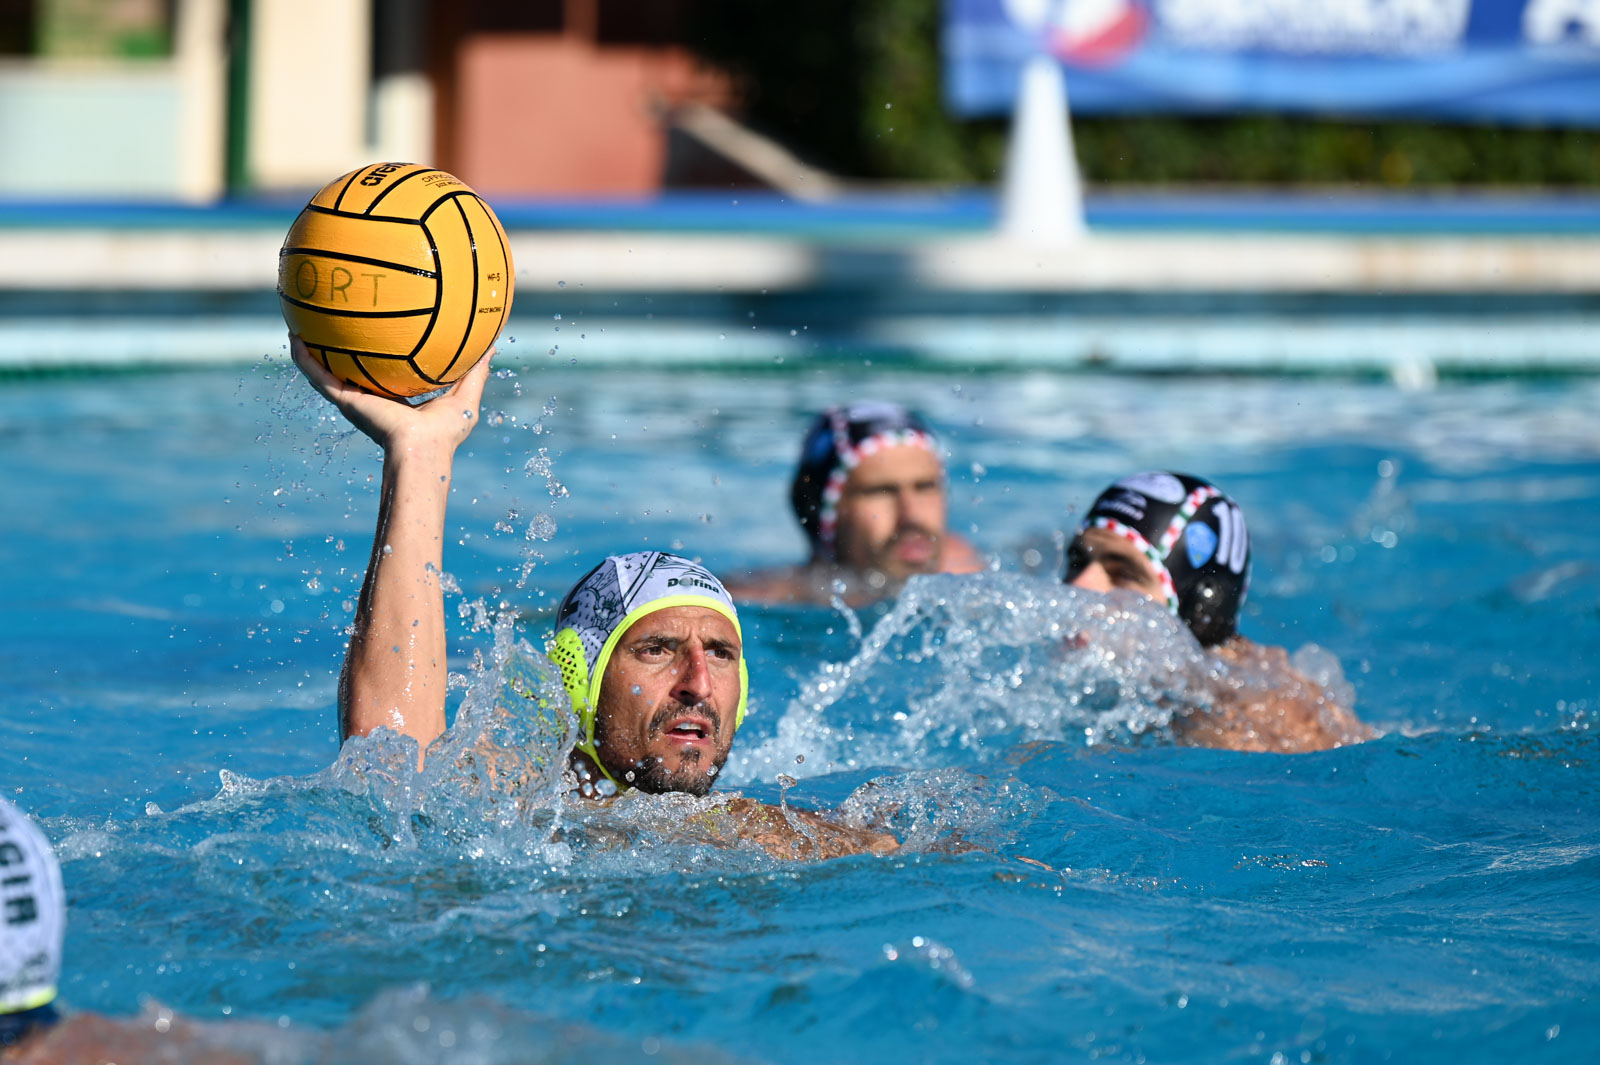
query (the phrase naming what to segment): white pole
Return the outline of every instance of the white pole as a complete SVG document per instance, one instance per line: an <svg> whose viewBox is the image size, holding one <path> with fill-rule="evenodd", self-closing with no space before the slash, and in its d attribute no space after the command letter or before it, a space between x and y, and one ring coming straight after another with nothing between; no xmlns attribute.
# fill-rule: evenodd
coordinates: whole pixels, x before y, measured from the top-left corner
<svg viewBox="0 0 1600 1065"><path fill-rule="evenodd" d="M1001 192L999 227L1002 237L1034 243L1064 243L1080 238L1085 234L1081 181L1074 152L1066 90L1059 64L1049 54L1037 53L1024 66L1016 100Z"/></svg>

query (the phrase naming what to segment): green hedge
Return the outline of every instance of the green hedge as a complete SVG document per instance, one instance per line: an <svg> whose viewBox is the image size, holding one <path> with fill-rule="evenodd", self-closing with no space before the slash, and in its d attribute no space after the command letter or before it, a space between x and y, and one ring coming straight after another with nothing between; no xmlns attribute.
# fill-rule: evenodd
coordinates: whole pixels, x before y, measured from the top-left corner
<svg viewBox="0 0 1600 1065"><path fill-rule="evenodd" d="M1003 157L1007 123L1001 120L959 121L946 114L940 94L940 0L810 0L803 4L758 0L707 0L690 8L689 43L708 60L735 74L749 122L817 165L851 177L911 181L983 182L996 177ZM1462 186L1600 187L1600 131L1313 119L1276 115L1242 115L1212 118L1159 116L1077 117L1074 123L1079 162L1088 180L1101 183L1356 184L1395 188Z"/></svg>

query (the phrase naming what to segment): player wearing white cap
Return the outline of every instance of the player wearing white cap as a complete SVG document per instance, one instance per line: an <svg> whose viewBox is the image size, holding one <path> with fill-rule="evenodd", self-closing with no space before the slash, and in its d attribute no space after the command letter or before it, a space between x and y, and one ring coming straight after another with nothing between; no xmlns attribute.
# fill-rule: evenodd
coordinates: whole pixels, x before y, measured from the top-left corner
<svg viewBox="0 0 1600 1065"><path fill-rule="evenodd" d="M65 900L60 871L50 844L26 816L4 799L0 799L0 1048L14 1046L34 1034L57 1023L59 1017L54 1009L64 936Z"/></svg>

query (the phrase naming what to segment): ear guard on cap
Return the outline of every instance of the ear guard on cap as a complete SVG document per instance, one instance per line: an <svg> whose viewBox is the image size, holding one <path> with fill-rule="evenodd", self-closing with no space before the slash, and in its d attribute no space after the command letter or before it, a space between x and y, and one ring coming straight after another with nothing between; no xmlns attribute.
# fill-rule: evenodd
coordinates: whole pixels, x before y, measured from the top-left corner
<svg viewBox="0 0 1600 1065"><path fill-rule="evenodd" d="M619 640L637 620L658 610L680 605L707 606L728 617L743 638L737 619L719 603L693 596L682 596L656 600L626 616L614 629L599 654L593 674L588 667L583 640L576 629L568 627L557 632L547 652L548 659L557 667L581 726L576 747L590 758L605 777L621 790L624 786L611 773L598 756L595 746L595 720L600 690L606 667ZM734 731L741 727L746 716L749 687L747 661L741 652L738 664L740 691L735 717Z"/></svg>

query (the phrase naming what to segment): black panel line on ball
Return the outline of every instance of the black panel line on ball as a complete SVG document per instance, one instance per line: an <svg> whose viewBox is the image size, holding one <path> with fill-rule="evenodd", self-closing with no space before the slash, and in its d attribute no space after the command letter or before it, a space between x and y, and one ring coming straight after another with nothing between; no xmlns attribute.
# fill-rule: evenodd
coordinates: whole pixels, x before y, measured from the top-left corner
<svg viewBox="0 0 1600 1065"><path fill-rule="evenodd" d="M340 210L342 207L342 202L350 186L363 171L368 168L363 167L352 172L347 179L338 196L335 201L334 210Z"/></svg>
<svg viewBox="0 0 1600 1065"><path fill-rule="evenodd" d="M442 266L435 237L427 226L419 222L428 242L434 265L436 277L435 293L431 316L422 335L414 346L408 357L414 359L425 347L437 323L442 301L444 282L442 274Z"/></svg>
<svg viewBox="0 0 1600 1065"><path fill-rule="evenodd" d="M379 202L401 185L413 178L432 173L443 173L434 168L424 168L413 172L392 183L375 197L364 213L369 215Z"/></svg>
<svg viewBox="0 0 1600 1065"><path fill-rule="evenodd" d="M378 311L334 309L330 307L315 305L285 294L279 289L279 296L285 302L307 310L335 317L381 319L411 317L429 313L427 308L423 308L399 311L390 310Z"/></svg>
<svg viewBox="0 0 1600 1065"><path fill-rule="evenodd" d="M332 251L326 249L295 246L281 249L280 258L285 255L299 254L332 260L384 267L426 278L437 278L435 272L396 262Z"/></svg>
<svg viewBox="0 0 1600 1065"><path fill-rule="evenodd" d="M415 358L408 358L408 362L414 372L422 379L427 382L436 386L442 386L446 383L436 379L425 373L417 362Z"/></svg>
<svg viewBox="0 0 1600 1065"><path fill-rule="evenodd" d="M420 217L424 223L434 212L448 203L452 203L461 198L465 197L480 198L472 190L464 188L442 197L431 206Z"/></svg>
<svg viewBox="0 0 1600 1065"><path fill-rule="evenodd" d="M390 361L405 361L409 356L397 354L358 349L351 349L328 345L322 345L319 349L328 352L333 352L350 356L354 358L369 358Z"/></svg>
<svg viewBox="0 0 1600 1065"><path fill-rule="evenodd" d="M408 218L396 216L372 216L360 213L333 209L308 203L304 210L327 215L356 220L386 222L420 226L422 222L416 218Z"/></svg>
<svg viewBox="0 0 1600 1065"><path fill-rule="evenodd" d="M459 360L473 332L476 322L478 288L479 290L478 257L476 245L476 238L469 219L459 201L459 197L451 197L459 213L468 238L472 257L472 270L473 284L471 301L468 306L469 316L455 355L441 372L440 378L448 377L455 365Z"/></svg>
<svg viewBox="0 0 1600 1065"><path fill-rule="evenodd" d="M352 361L362 374L370 383L371 387L382 394L396 398L405 398L400 394L386 388L375 379L359 358L353 358Z"/></svg>

